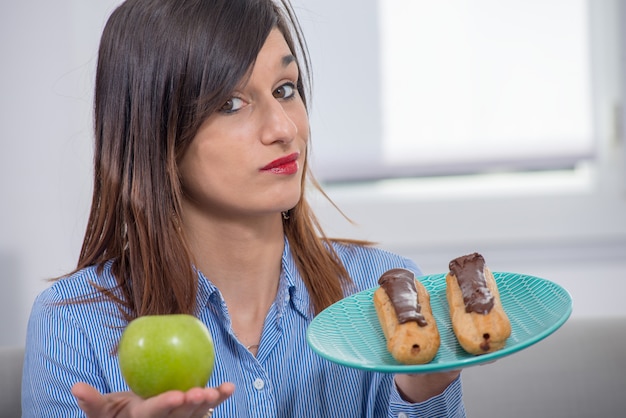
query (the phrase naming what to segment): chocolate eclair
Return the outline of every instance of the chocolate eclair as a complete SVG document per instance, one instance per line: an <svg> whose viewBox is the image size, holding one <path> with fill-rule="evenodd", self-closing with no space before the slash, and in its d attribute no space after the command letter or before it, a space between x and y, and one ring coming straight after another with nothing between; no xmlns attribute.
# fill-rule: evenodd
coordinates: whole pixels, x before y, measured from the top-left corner
<svg viewBox="0 0 626 418"><path fill-rule="evenodd" d="M511 332L511 327L509 319L501 303L497 284L482 255L478 253L474 253L453 259L449 264L449 272L446 276L446 295L449 306L450 315L453 331L459 343L466 352L473 354L482 354L503 349Z"/></svg>
<svg viewBox="0 0 626 418"><path fill-rule="evenodd" d="M435 356L439 348L440 338L435 319L432 313L430 302L430 296L423 284L418 281L412 271L400 268L396 268L386 271L379 279L380 287L375 291L373 299L379 321L387 342L387 349L395 360L404 364L422 364L430 362Z"/></svg>

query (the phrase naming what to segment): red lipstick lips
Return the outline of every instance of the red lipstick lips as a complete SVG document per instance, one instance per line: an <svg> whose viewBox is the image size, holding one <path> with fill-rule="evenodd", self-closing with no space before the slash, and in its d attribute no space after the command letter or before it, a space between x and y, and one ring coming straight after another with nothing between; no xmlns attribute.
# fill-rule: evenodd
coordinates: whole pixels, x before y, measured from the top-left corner
<svg viewBox="0 0 626 418"><path fill-rule="evenodd" d="M298 161L299 153L296 152L291 154L284 157L279 158L271 162L265 166L261 168L261 171L265 171L270 172L276 174L282 174L286 175L295 174L298 170Z"/></svg>

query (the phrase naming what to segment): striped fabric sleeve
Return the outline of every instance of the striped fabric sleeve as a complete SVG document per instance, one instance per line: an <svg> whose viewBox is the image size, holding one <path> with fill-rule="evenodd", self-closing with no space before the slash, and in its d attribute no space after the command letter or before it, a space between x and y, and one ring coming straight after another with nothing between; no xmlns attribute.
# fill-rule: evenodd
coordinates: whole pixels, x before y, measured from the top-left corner
<svg viewBox="0 0 626 418"><path fill-rule="evenodd" d="M86 382L102 391L106 390L98 363L89 347L89 342L70 314L69 305L58 305L60 299L53 288L46 290L35 300L28 325L28 339L26 347L22 387L22 413L24 418L38 417L61 418L84 417L84 413L80 410L75 399L71 394L71 387L78 382Z"/></svg>
<svg viewBox="0 0 626 418"><path fill-rule="evenodd" d="M462 391L461 376L451 383L445 391L441 394L421 403L413 404L407 402L402 399L394 383L390 396L389 418L416 418L420 417L439 418L464 418L466 414L462 397Z"/></svg>

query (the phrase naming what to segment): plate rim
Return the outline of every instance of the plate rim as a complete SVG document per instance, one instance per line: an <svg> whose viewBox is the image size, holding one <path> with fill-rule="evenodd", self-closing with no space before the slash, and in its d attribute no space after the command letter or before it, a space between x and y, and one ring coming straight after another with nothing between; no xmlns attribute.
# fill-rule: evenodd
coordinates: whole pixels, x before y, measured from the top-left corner
<svg viewBox="0 0 626 418"><path fill-rule="evenodd" d="M313 341L316 321L324 312L334 306L346 303L346 299L355 299L365 296L369 293L373 294L379 286L371 287L352 294L334 303L315 316L307 328L306 339L308 346L319 356L329 361L346 367L369 371L388 373L424 373L439 372L462 369L494 361L509 356L534 345L548 337L564 325L571 316L573 309L573 300L569 291L559 284L547 279L528 274L503 271L493 271L496 282L501 281L504 276L522 277L538 282L542 282L559 290L562 295L566 299L567 305L560 317L552 324L529 338L513 345L494 352L468 357L454 361L442 363L428 363L415 365L393 364L364 364L356 361L340 360L318 347ZM430 294L433 289L432 283L435 279L445 277L448 273L437 273L417 277L425 286ZM437 290L445 289L445 285ZM440 320L436 319L439 327Z"/></svg>

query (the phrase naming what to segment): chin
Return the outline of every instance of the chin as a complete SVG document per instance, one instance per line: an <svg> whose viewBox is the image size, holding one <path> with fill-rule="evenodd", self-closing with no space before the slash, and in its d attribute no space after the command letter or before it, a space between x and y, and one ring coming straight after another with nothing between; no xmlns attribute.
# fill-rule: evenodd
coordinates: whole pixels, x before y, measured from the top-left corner
<svg viewBox="0 0 626 418"><path fill-rule="evenodd" d="M276 198L274 201L277 207L279 207L280 212L287 211L294 208L302 198L302 191L298 184L297 190L291 189L287 192L283 192L276 196Z"/></svg>

